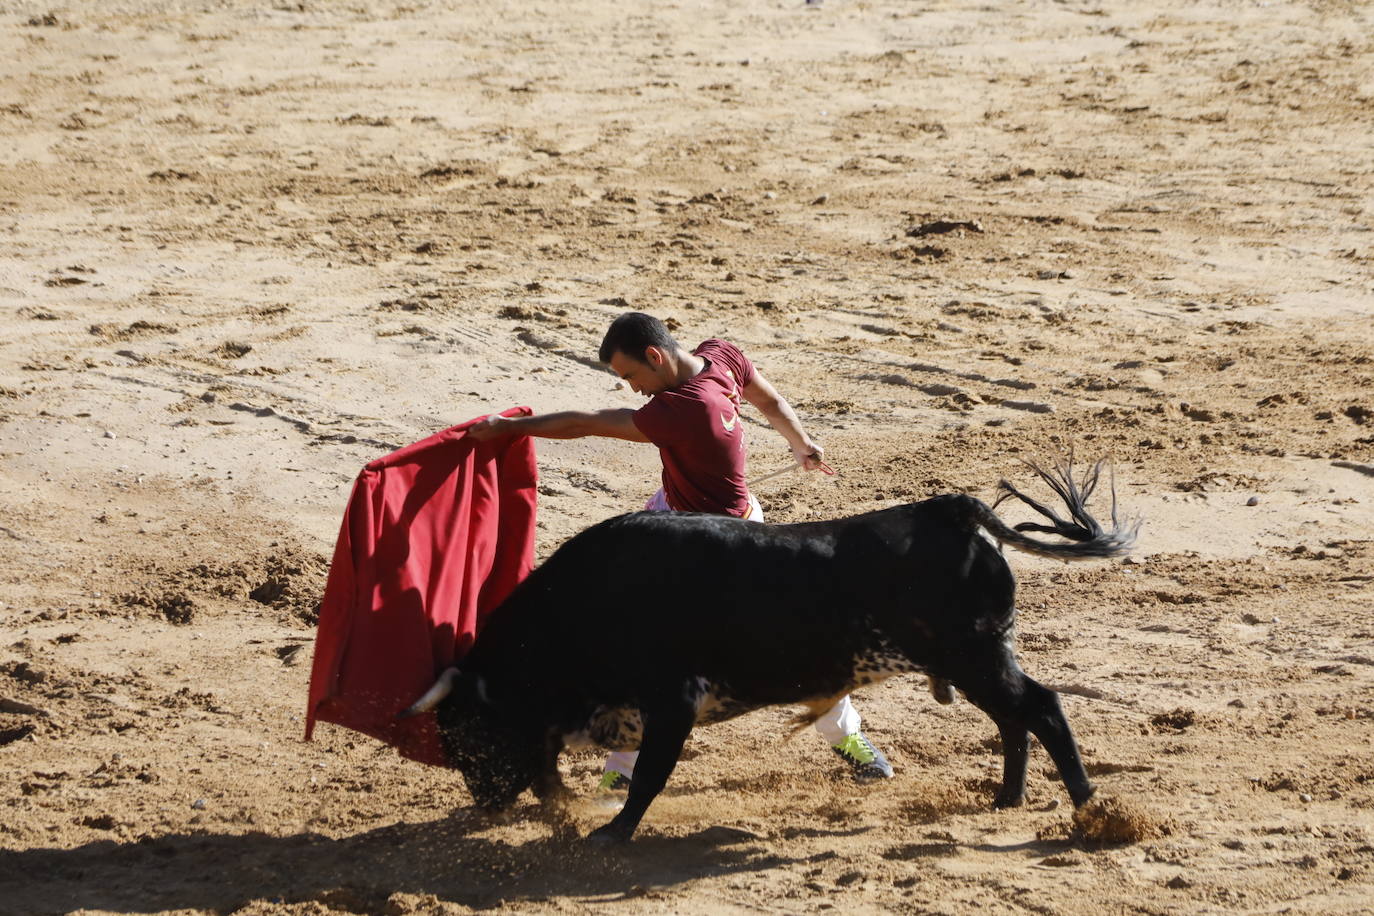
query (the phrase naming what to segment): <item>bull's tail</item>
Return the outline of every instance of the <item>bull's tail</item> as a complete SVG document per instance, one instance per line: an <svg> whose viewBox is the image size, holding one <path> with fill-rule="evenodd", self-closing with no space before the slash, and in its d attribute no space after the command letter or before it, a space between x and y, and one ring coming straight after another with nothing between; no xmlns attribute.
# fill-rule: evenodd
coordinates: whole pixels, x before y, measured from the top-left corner
<svg viewBox="0 0 1374 916"><path fill-rule="evenodd" d="M1067 506L1071 520L1063 519L1050 508L1022 493L1005 480L998 482L1001 494L991 508L977 500L970 500L973 519L998 541L1035 554L1065 560L1116 557L1128 553L1134 544L1141 520L1123 523L1118 520L1114 480L1110 487L1112 496L1111 527L1106 529L1087 510L1086 503L1098 484L1105 462L1099 460L1076 481L1073 472L1073 456L1070 450L1050 471L1027 461L1027 466L1049 485ZM1010 528L992 511L1005 500L1015 497L1049 520L1052 524L1022 523ZM1066 538L1068 543L1047 542L1026 536L1025 531L1047 532Z"/></svg>

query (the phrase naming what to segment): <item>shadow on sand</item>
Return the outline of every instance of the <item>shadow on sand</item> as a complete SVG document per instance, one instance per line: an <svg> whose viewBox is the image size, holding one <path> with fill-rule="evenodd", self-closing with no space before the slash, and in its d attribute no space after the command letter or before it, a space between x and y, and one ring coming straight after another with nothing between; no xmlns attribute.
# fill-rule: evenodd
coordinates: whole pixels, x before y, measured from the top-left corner
<svg viewBox="0 0 1374 916"><path fill-rule="evenodd" d="M326 900L334 907L360 912L382 912L392 893L428 894L472 908L558 896L612 899L714 875L762 871L805 860L779 857L750 833L714 826L683 837L642 836L629 846L601 848L572 835L533 839L518 845L477 834L488 824L460 811L449 818L423 823L398 824L339 839L308 833L286 836L204 833L167 835L128 843L101 841L70 849L35 849L0 853L0 913L33 915L84 910L135 912L193 909L229 913L252 901L287 902Z"/></svg>

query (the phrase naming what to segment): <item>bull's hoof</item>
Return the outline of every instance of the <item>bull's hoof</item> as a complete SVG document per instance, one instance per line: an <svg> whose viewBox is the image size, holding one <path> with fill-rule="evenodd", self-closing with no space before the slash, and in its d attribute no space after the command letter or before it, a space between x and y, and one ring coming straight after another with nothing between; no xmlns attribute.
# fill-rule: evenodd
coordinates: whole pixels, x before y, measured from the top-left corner
<svg viewBox="0 0 1374 916"><path fill-rule="evenodd" d="M993 801L993 808L998 810L1019 807L1024 804L1024 794L999 793Z"/></svg>
<svg viewBox="0 0 1374 916"><path fill-rule="evenodd" d="M587 836L586 841L589 845L602 848L625 845L629 843L631 835L611 822L593 831Z"/></svg>
<svg viewBox="0 0 1374 916"><path fill-rule="evenodd" d="M1083 787L1076 789L1070 788L1070 793L1071 799L1075 808L1080 808L1095 797L1096 793L1096 786L1091 783L1087 783Z"/></svg>

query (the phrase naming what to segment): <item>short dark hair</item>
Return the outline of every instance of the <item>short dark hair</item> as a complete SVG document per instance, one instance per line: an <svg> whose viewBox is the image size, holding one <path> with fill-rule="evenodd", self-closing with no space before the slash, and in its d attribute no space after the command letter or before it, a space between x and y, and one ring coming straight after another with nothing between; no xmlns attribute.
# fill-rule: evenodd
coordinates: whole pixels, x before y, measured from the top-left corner
<svg viewBox="0 0 1374 916"><path fill-rule="evenodd" d="M639 361L646 362L644 354L648 347L655 346L667 350L681 349L678 344L662 321L645 313L629 312L621 315L612 323L601 343L598 356L601 362L608 364L615 353L620 352Z"/></svg>

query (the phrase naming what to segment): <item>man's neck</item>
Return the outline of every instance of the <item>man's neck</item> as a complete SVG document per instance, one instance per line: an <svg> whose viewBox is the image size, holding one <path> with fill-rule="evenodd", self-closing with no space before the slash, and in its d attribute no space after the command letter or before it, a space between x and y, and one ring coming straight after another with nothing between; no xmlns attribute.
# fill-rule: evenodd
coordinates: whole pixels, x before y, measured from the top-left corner
<svg viewBox="0 0 1374 916"><path fill-rule="evenodd" d="M672 387L676 387L699 375L706 368L706 361L702 358L684 350L678 350L675 356L675 373Z"/></svg>

